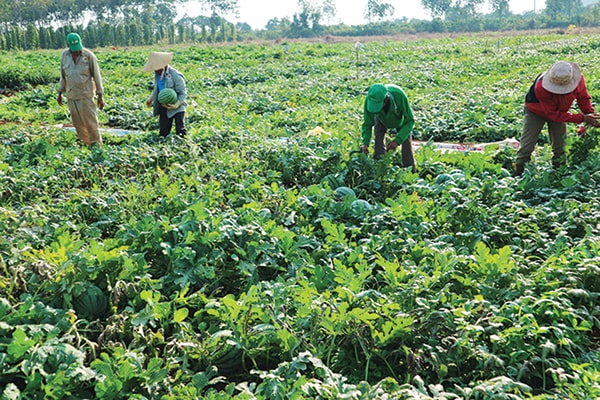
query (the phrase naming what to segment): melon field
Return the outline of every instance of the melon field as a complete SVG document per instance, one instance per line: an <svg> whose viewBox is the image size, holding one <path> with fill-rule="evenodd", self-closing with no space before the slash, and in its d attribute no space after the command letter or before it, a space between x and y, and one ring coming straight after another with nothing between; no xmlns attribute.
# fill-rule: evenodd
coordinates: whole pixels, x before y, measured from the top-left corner
<svg viewBox="0 0 600 400"><path fill-rule="evenodd" d="M531 34L527 35L386 40L256 43L173 48L173 66L185 75L189 94L185 137L158 138L158 120L145 105L154 77L141 71L150 51L165 48L95 49L104 78L106 108L100 112L104 146L89 148L77 143L67 109L55 103L61 51L0 52L0 270L0 399L595 399L600 397L600 156L595 129L578 138L575 124L569 125L568 166L552 170L546 129L522 178L511 176L516 149L487 146L484 151L442 152L435 143L485 143L520 137L524 96L534 78L558 59L579 62L595 105L600 103L600 35ZM402 167L399 151L378 161L359 153L363 99L370 84L396 83L405 89L416 118L414 137L423 142L416 152L417 171Z"/></svg>

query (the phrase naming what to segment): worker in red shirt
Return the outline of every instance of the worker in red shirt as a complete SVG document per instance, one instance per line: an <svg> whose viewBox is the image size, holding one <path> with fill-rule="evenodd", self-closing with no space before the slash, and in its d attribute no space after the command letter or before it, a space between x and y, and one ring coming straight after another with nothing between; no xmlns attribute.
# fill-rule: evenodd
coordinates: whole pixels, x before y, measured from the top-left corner
<svg viewBox="0 0 600 400"><path fill-rule="evenodd" d="M565 140L567 132L566 123L588 124L594 127L600 127L600 115L595 113L580 67L575 63L567 61L557 61L547 70L536 78L526 96L524 123L519 149L517 153L515 165L515 175L520 176L524 171L524 166L529 161L543 127L547 122L549 135L553 153L552 160L553 167L557 168L565 163ZM575 99L581 113L571 113L570 109Z"/></svg>

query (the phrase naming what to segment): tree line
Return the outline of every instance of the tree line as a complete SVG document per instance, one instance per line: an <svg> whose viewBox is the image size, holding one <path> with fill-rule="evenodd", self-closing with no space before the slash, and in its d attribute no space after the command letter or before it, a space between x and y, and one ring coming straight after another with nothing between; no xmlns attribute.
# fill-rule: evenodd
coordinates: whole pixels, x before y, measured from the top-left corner
<svg viewBox="0 0 600 400"><path fill-rule="evenodd" d="M48 27L38 27L30 23L24 28L13 26L3 31L0 35L0 50L18 50L57 49L66 47L65 38L69 32L76 32L81 35L83 44L88 48L140 46L161 43L175 44L182 43L208 43L237 41L236 25L218 17L209 18L203 17L192 19L182 19L177 22L162 24L151 24L136 20L119 23L114 25L104 21L94 21L85 25L66 25L58 28ZM208 21L198 23L198 19Z"/></svg>
<svg viewBox="0 0 600 400"><path fill-rule="evenodd" d="M210 43L254 39L272 39L310 37L325 35L357 36L408 33L439 32L468 32L566 27L573 24L579 26L600 26L600 3L584 5L582 0L547 0L544 10L516 15L509 10L509 0L421 0L421 5L431 15L431 20L386 19L394 13L394 0L365 0L364 16L368 23L360 26L349 26L330 23L337 11L332 0L297 0L299 10L290 18L272 18L263 29L253 30L247 23L234 23L227 21L226 16L237 13L238 0L201 0L200 3L209 16L189 17L185 16L178 19L177 5L185 5L187 0L26 0L16 1L0 0L0 50L63 49L66 33L73 31L80 33L85 45L90 48L135 46L162 43Z"/></svg>

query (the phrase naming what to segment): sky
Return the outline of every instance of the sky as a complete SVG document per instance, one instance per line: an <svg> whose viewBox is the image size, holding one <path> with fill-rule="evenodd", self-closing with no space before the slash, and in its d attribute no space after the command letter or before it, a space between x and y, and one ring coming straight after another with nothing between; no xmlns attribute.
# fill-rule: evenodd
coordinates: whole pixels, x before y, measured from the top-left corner
<svg viewBox="0 0 600 400"><path fill-rule="evenodd" d="M230 22L246 22L254 29L263 29L268 21L274 18L282 18L287 17L291 20L293 15L299 11L298 0L238 0L239 9L239 16L226 16ZM338 14L330 23L343 23L347 25L359 25L367 22L364 17L367 0L334 0ZM421 0L386 0L394 6L396 11L392 18L405 18L429 19L429 15L421 6ZM510 0L510 11L516 14L534 10L538 11L544 7L545 0ZM190 1L184 12L191 17L207 13L196 2Z"/></svg>

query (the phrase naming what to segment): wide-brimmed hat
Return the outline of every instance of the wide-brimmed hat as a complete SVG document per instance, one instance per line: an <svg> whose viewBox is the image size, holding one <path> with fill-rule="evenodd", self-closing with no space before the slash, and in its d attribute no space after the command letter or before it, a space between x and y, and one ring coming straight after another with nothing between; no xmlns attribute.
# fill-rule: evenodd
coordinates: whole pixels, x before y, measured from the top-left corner
<svg viewBox="0 0 600 400"><path fill-rule="evenodd" d="M164 68L170 63L173 58L173 54L166 52L151 52L146 63L144 67L144 72L156 71Z"/></svg>
<svg viewBox="0 0 600 400"><path fill-rule="evenodd" d="M68 46L71 51L81 51L83 46L82 45L80 36L76 33L72 32L73 33L69 33L66 37L66 41Z"/></svg>
<svg viewBox="0 0 600 400"><path fill-rule="evenodd" d="M367 94L366 101L367 111L371 113L376 113L380 112L383 107L383 103L388 92L386 88L383 84L373 84L369 89Z"/></svg>
<svg viewBox="0 0 600 400"><path fill-rule="evenodd" d="M567 94L573 92L578 85L581 79L581 71L579 66L575 63L567 61L558 61L551 66L543 75L542 83L542 87L548 91L555 94Z"/></svg>

